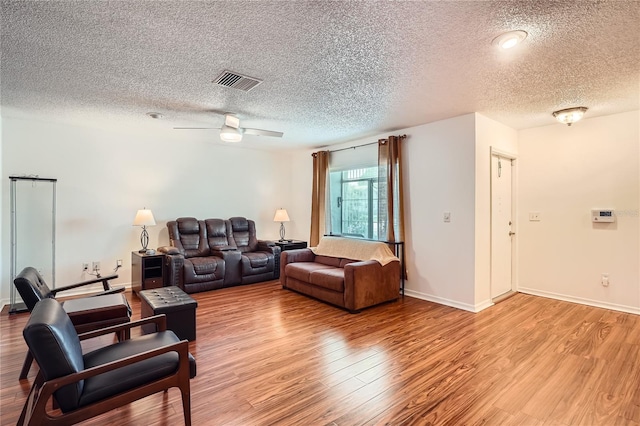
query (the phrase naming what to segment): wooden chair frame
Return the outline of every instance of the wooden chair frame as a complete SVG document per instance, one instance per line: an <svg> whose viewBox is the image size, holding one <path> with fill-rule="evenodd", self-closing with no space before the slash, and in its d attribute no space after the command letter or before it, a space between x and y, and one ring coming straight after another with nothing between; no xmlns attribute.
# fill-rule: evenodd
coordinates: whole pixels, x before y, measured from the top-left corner
<svg viewBox="0 0 640 426"><path fill-rule="evenodd" d="M124 292L125 288L123 287L111 287L110 281L119 277L116 273L111 275L97 277L94 279L88 280L52 289L48 288L50 297L56 298L57 293L98 283L101 283L105 291L85 297L93 297ZM30 352L27 351L19 377L19 381L26 379L33 361L33 357ZM28 300L24 299L25 304L30 312L32 311L36 302L29 292ZM127 338L128 329L119 333L118 335L119 339ZM34 268L26 267L19 275L23 274L26 270ZM17 288L20 294L20 287L14 283ZM32 291L36 294L36 289Z"/></svg>
<svg viewBox="0 0 640 426"><path fill-rule="evenodd" d="M42 425L67 425L77 423L104 413L116 408L161 391L165 391L172 387L178 387L181 392L185 425L191 426L190 381L190 374L188 340L183 340L174 344L164 346L135 355L94 367L72 374L48 381L44 381L43 374L39 372L32 386L17 424L18 426L27 425L31 426ZM55 415L47 411L47 403L52 398L55 391L64 386L128 365L168 352L177 352L179 356L179 367L175 373L160 379L66 413ZM166 331L166 318L163 314L124 324L109 327L80 334L78 339L83 340L111 333L128 332L134 327L152 323L156 324L158 331Z"/></svg>

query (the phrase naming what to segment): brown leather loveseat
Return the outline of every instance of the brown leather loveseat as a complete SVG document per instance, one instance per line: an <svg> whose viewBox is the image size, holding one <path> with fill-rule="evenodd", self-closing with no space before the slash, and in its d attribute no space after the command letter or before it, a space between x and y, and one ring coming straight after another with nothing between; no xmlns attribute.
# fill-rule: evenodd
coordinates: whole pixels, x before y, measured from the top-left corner
<svg viewBox="0 0 640 426"><path fill-rule="evenodd" d="M166 285L178 286L186 292L192 293L237 285L276 279L276 258L280 253L280 248L271 242L256 239L255 222L242 217L233 217L228 220L220 219L210 219L200 220L190 217L184 217L167 223L171 247L160 247L159 251L165 254L165 268L168 279Z"/></svg>
<svg viewBox="0 0 640 426"><path fill-rule="evenodd" d="M362 309L382 303L398 299L400 286L400 263L385 243L345 238L324 237L316 248L282 251L280 262L280 280L283 288L295 291L346 309L353 314Z"/></svg>

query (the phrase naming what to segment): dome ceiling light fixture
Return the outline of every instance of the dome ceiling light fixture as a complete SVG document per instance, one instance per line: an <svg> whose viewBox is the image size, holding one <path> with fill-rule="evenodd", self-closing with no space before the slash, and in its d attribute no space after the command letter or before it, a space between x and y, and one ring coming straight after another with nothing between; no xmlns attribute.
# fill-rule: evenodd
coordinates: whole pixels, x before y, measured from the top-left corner
<svg viewBox="0 0 640 426"><path fill-rule="evenodd" d="M502 34L493 39L492 44L500 47L505 50L512 48L519 44L527 38L528 33L522 30L514 30Z"/></svg>
<svg viewBox="0 0 640 426"><path fill-rule="evenodd" d="M551 114L561 123L566 124L570 126L574 123L580 120L588 109L587 107L574 107L556 111Z"/></svg>
<svg viewBox="0 0 640 426"><path fill-rule="evenodd" d="M146 115L154 119L159 119L163 117L163 115L161 113L157 112L147 112Z"/></svg>

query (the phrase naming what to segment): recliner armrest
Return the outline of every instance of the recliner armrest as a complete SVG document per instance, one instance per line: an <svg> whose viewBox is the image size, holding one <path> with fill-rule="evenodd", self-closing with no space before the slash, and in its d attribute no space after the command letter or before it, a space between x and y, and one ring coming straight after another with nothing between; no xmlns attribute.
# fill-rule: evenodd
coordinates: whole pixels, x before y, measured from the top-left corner
<svg viewBox="0 0 640 426"><path fill-rule="evenodd" d="M260 240L258 240L257 252L258 251L262 251L270 253L274 255L279 255L281 251L281 248L273 243L272 241Z"/></svg>
<svg viewBox="0 0 640 426"><path fill-rule="evenodd" d="M179 249L177 247L169 246L162 246L157 248L158 252L165 254L170 254L174 255L177 254L181 254Z"/></svg>

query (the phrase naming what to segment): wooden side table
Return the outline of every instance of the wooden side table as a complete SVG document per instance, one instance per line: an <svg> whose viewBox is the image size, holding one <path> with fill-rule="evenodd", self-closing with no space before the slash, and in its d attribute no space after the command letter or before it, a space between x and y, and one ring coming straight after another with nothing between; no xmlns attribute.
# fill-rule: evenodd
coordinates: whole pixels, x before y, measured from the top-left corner
<svg viewBox="0 0 640 426"><path fill-rule="evenodd" d="M279 246L281 249L281 251L285 251L290 250L307 248L307 242L299 240L285 240L283 241L274 241L275 245ZM274 276L277 280L280 275L280 256L278 255L275 259L275 268L276 270Z"/></svg>
<svg viewBox="0 0 640 426"><path fill-rule="evenodd" d="M164 286L164 254L156 254L150 255L143 253L131 252L131 275L132 273L131 282L132 290L137 293L140 291L149 289L160 288Z"/></svg>

